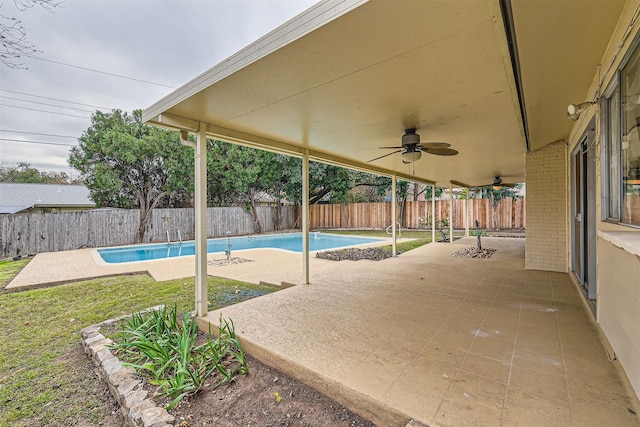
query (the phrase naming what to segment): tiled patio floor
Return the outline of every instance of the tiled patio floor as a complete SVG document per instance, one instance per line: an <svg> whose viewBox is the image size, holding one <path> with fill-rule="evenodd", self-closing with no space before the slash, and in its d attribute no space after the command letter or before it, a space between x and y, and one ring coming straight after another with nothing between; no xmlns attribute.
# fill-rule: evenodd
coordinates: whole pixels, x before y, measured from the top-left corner
<svg viewBox="0 0 640 427"><path fill-rule="evenodd" d="M489 260L453 258L449 255L460 247L474 245L473 237L450 244L431 244L386 261L335 262L318 260L313 263L328 263L312 270L311 286L298 286L210 313L205 319L216 325L220 315L232 318L248 352L262 360L300 378L331 397L336 398L381 425L404 425L410 417L427 425L458 426L465 425L638 426L637 399L626 389L616 367L609 360L568 274L524 270L524 239L484 239L484 246L499 249Z"/></svg>

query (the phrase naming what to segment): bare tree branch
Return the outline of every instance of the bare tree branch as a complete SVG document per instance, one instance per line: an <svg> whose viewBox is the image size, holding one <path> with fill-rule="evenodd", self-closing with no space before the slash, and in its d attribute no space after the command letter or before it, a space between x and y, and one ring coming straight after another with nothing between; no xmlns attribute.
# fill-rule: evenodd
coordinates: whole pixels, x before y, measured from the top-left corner
<svg viewBox="0 0 640 427"><path fill-rule="evenodd" d="M0 15L0 62L7 67L15 69L25 69L27 68L21 58L32 55L39 52L31 42L27 38L26 30L21 21L14 17L8 17L4 15ZM24 11L35 6L39 6L50 11L61 5L61 1L55 0L14 0L14 4L19 11Z"/></svg>

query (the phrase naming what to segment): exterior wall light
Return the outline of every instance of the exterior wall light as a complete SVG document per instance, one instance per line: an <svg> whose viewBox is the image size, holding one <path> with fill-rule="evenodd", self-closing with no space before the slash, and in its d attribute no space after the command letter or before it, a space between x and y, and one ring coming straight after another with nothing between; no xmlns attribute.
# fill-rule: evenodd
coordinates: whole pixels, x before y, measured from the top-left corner
<svg viewBox="0 0 640 427"><path fill-rule="evenodd" d="M596 103L595 101L593 102L589 101L578 104L569 104L567 108L567 116L570 120L577 121L581 113L586 110L590 106Z"/></svg>

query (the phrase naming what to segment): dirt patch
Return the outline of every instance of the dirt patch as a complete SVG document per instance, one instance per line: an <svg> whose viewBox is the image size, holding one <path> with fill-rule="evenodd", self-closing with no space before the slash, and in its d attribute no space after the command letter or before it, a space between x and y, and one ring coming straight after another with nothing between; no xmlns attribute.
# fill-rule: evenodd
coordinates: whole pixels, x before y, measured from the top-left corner
<svg viewBox="0 0 640 427"><path fill-rule="evenodd" d="M487 248L479 249L474 246L472 247L468 247L461 249L457 251L450 256L454 257L475 258L480 258L485 259L491 257L496 250L496 249Z"/></svg>
<svg viewBox="0 0 640 427"><path fill-rule="evenodd" d="M223 427L248 426L331 426L374 427L375 425L354 414L333 400L298 381L276 370L265 365L248 355L249 374L239 376L233 383L214 389L210 384L196 395L182 400L178 406L168 412L176 418L175 425L181 427L209 425ZM170 400L157 396L153 400L161 406L166 406ZM147 383L144 387L152 397L158 389Z"/></svg>
<svg viewBox="0 0 640 427"><path fill-rule="evenodd" d="M227 260L226 258L222 259L215 259L209 260L207 264L210 266L214 267L232 265L239 264L247 262L254 262L251 260L240 258L234 257Z"/></svg>
<svg viewBox="0 0 640 427"><path fill-rule="evenodd" d="M176 407L168 412L175 417L174 425L181 427L204 426L231 427L242 426L284 426L309 427L324 426L375 427L375 425L350 411L332 399L297 380L246 355L249 371L248 375L240 375L231 383L214 388L216 382L220 377L216 375L210 377L211 381L194 396L185 397ZM99 389L104 395L104 401L111 415L103 420L103 425L110 427L117 425L114 416L119 416L113 408L116 404L107 387L96 376L96 381L101 383ZM145 381L143 387L158 406L166 407L172 400L162 396L158 387ZM201 344L206 338L206 334L198 332L197 344ZM110 330L112 334L118 328L109 325L102 330ZM83 363L92 364L85 356Z"/></svg>

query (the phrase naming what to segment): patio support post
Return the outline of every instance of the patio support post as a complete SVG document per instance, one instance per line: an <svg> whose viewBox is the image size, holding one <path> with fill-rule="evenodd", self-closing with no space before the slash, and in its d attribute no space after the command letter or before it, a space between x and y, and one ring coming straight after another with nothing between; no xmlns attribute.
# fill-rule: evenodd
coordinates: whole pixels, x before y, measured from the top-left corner
<svg viewBox="0 0 640 427"><path fill-rule="evenodd" d="M196 276L195 279L195 299L197 315L200 317L206 316L208 312L208 285L207 262L207 171L206 167L207 159L206 127L200 123L200 129L197 134L197 140L195 149L195 239Z"/></svg>
<svg viewBox="0 0 640 427"><path fill-rule="evenodd" d="M449 240L451 244L453 241L453 189L452 184L450 181L449 192L449 201L450 199L449 206L449 230L450 234L449 235Z"/></svg>
<svg viewBox="0 0 640 427"><path fill-rule="evenodd" d="M302 159L302 215L301 222L302 242L303 264L303 284L310 284L309 276L310 278L309 269L309 223L310 225L309 216L309 153L308 149L305 149Z"/></svg>
<svg viewBox="0 0 640 427"><path fill-rule="evenodd" d="M469 219L469 190L467 187L466 195L464 203L465 215L465 237L469 237L469 226L470 228Z"/></svg>
<svg viewBox="0 0 640 427"><path fill-rule="evenodd" d="M392 220L392 256L395 257L397 256L396 235L396 222L397 224L396 215L397 215L396 210L396 189L397 185L396 181L396 177L394 174L392 177L391 214Z"/></svg>
<svg viewBox="0 0 640 427"><path fill-rule="evenodd" d="M434 183L432 186L431 211L432 237L432 242L435 242L436 240L435 209L435 201L436 199L435 194L435 190L436 188Z"/></svg>

